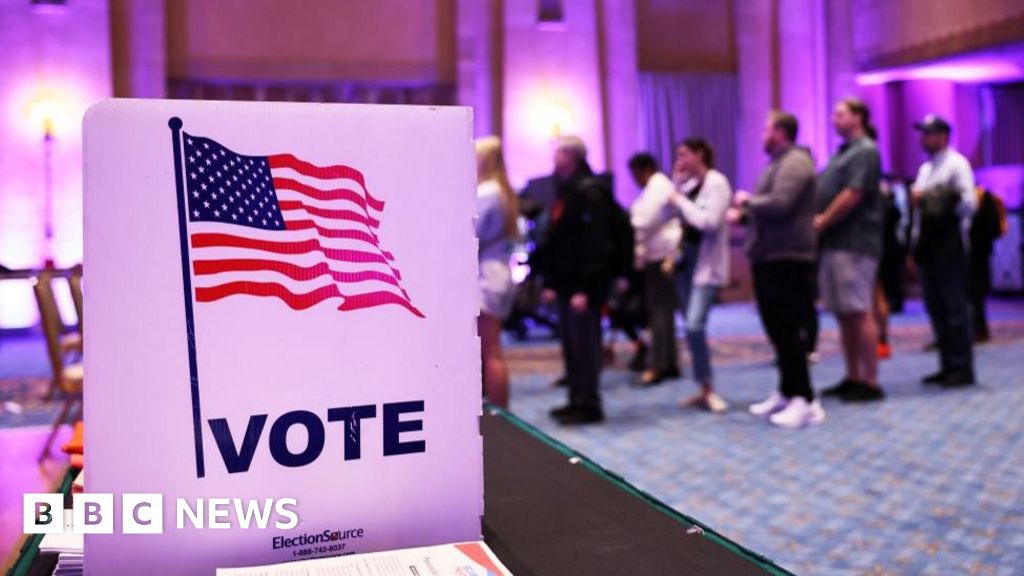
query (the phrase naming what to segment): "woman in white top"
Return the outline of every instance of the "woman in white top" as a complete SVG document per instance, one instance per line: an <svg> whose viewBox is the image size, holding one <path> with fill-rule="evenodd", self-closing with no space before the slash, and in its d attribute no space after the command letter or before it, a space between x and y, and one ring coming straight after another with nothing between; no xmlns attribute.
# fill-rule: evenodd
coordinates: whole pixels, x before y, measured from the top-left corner
<svg viewBox="0 0 1024 576"><path fill-rule="evenodd" d="M722 412L728 409L726 402L714 391L709 348L705 331L708 316L719 288L727 284L729 276L729 232L725 214L731 203L732 190L726 176L713 169L713 150L707 142L700 138L688 138L677 147L674 172L683 186L670 200L681 217L684 229L682 245L684 256L678 280L680 302L685 315L688 344L693 362L694 376L702 391L695 396L682 402L686 405L700 405L714 412Z"/></svg>
<svg viewBox="0 0 1024 576"><path fill-rule="evenodd" d="M478 177L476 230L479 246L479 280L481 311L478 320L478 331L481 341L484 397L496 406L507 407L509 395L509 376L501 345L501 326L511 309L514 291L509 264L511 245L517 237L518 200L508 180L500 140L492 136L476 140L476 150Z"/></svg>

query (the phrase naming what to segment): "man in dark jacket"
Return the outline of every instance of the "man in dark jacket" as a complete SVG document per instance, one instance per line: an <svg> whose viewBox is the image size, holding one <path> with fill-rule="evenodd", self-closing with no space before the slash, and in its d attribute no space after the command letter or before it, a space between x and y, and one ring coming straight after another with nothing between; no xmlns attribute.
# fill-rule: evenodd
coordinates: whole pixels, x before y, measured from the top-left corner
<svg viewBox="0 0 1024 576"><path fill-rule="evenodd" d="M549 227L531 262L543 277L545 300L558 302L569 389L569 403L550 412L561 424L568 425L600 422L604 419L599 390L599 378L602 365L601 344L601 309L608 296L608 290L616 268L616 249L614 241L614 206L607 180L595 176L586 161L586 148L577 137L562 137L555 154L555 173L558 183L557 195L551 210Z"/></svg>

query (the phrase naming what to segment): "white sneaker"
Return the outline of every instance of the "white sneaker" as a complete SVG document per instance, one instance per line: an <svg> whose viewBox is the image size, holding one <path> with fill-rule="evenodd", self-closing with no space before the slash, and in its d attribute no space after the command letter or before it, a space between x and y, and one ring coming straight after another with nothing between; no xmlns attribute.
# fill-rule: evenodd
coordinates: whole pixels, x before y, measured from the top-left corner
<svg viewBox="0 0 1024 576"><path fill-rule="evenodd" d="M809 426L817 426L823 424L826 419L826 413L818 398L816 398L810 405L810 415L807 424Z"/></svg>
<svg viewBox="0 0 1024 576"><path fill-rule="evenodd" d="M776 390L769 398L761 402L754 404L749 407L749 411L752 415L760 417L767 417L786 408L789 401Z"/></svg>
<svg viewBox="0 0 1024 576"><path fill-rule="evenodd" d="M793 429L822 424L825 420L825 412L817 400L809 403L802 397L791 398L785 409L772 415L769 419L772 424L784 428Z"/></svg>

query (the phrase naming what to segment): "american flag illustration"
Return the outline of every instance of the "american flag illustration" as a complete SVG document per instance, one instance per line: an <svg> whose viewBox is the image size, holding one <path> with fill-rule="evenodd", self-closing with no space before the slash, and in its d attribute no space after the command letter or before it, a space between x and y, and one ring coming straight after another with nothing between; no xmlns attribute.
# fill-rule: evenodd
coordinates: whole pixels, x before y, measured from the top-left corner
<svg viewBox="0 0 1024 576"><path fill-rule="evenodd" d="M187 205L187 229L195 302L206 303L243 295L278 299L296 311L306 309L325 301L336 302L339 311L351 311L386 305L399 305L420 318L424 315L414 306L405 288L393 254L382 248L378 234L385 203L370 194L361 171L344 165L318 166L289 154L250 156L239 154L212 139L183 133L182 175Z"/></svg>

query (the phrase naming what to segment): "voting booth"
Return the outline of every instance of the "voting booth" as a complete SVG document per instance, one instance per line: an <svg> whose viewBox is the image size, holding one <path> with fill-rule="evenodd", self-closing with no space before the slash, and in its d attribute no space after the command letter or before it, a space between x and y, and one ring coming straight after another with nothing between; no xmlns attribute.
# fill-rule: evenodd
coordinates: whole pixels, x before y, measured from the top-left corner
<svg viewBox="0 0 1024 576"><path fill-rule="evenodd" d="M85 266L89 270L86 411L90 493L114 495L111 532L86 535L87 574L160 573L170 565L176 574L212 573L212 569L479 540L483 507L479 345L476 330L475 166L470 111L464 108L303 104L109 100L93 107L85 118Z"/></svg>

